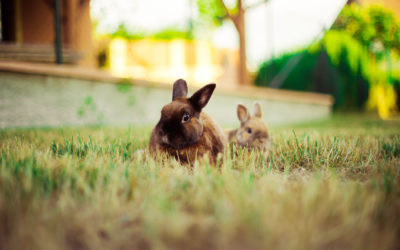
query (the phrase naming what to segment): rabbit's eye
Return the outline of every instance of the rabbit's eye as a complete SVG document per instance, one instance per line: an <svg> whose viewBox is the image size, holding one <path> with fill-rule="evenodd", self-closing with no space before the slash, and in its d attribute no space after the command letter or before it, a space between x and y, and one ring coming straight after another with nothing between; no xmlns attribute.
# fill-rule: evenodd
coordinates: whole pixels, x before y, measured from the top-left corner
<svg viewBox="0 0 400 250"><path fill-rule="evenodd" d="M190 121L190 115L187 113L185 113L182 118L182 123L185 123Z"/></svg>
<svg viewBox="0 0 400 250"><path fill-rule="evenodd" d="M248 128L246 129L247 133L251 134L252 133L252 129L250 128Z"/></svg>

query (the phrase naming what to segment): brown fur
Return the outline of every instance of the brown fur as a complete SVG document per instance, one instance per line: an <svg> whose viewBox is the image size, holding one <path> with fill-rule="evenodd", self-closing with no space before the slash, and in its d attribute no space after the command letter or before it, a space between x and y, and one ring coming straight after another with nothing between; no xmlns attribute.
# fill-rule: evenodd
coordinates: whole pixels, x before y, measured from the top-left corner
<svg viewBox="0 0 400 250"><path fill-rule="evenodd" d="M229 142L232 143L237 143L237 141L236 134L238 130L236 129L234 130L227 130L225 131Z"/></svg>
<svg viewBox="0 0 400 250"><path fill-rule="evenodd" d="M227 142L224 134L221 128L205 113L200 111L207 103L215 87L215 84L207 85L196 92L190 98L186 98L187 92L186 82L181 79L175 82L173 90L173 101L163 107L160 120L152 131L150 141L149 148L150 152L159 152L174 156L183 163L193 163L195 160L202 159L207 155L212 164L216 164L218 155L224 153ZM186 114L191 118L185 119Z"/></svg>
<svg viewBox="0 0 400 250"><path fill-rule="evenodd" d="M223 132L217 124L206 113L203 112L200 114L200 118L204 124L204 128L202 136L198 142L182 149L175 149L169 146L166 146L159 143L159 138L155 134L155 130L152 131L150 142L150 151L153 152L159 151L173 156L178 159L183 163L193 163L197 159L205 158L206 154L209 158L212 164L216 164L217 158L219 153L223 154L226 147L227 142L223 133Z"/></svg>
<svg viewBox="0 0 400 250"><path fill-rule="evenodd" d="M234 130L230 130L226 131L226 134L230 143L236 144L242 147L255 148L267 151L270 146L270 137L267 126L261 118L261 105L255 102L254 113L252 117L243 105L238 104L237 111L238 117L241 123L240 128ZM248 132L250 128L251 133Z"/></svg>

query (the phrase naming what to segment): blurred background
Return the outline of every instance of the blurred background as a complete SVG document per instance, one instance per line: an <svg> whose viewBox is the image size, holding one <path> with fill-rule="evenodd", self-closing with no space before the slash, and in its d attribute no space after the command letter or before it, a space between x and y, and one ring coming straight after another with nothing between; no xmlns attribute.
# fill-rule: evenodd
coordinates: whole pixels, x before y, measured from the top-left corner
<svg viewBox="0 0 400 250"><path fill-rule="evenodd" d="M191 93L206 83L217 82L217 89L206 110L225 127L237 125L236 106L240 102L251 108L255 100L262 104L264 120L272 126L326 118L334 112L361 112L376 113L383 119L398 119L400 84L400 2L396 0L229 0L114 0L0 0L0 128L17 127L80 125L152 125L158 120L161 107L170 101L172 83L179 78L187 79Z"/></svg>

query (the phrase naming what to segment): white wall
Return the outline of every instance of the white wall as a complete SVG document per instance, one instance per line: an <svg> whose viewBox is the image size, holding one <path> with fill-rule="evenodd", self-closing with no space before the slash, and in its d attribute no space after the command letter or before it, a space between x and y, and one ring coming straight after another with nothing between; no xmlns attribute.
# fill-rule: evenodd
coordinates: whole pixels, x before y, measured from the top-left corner
<svg viewBox="0 0 400 250"><path fill-rule="evenodd" d="M94 125L98 124L111 125L153 125L158 121L162 106L171 101L171 89L163 88L138 86L122 87L112 83L98 82L59 77L16 73L0 72L0 128L16 127L82 125ZM205 110L223 126L238 126L236 114L236 104L241 103L252 109L253 102L256 100L260 102L263 108L263 119L270 125L274 126L288 123L309 121L315 119L319 119L329 116L331 107L324 105L299 103L261 98L256 99L217 93L211 99Z"/></svg>

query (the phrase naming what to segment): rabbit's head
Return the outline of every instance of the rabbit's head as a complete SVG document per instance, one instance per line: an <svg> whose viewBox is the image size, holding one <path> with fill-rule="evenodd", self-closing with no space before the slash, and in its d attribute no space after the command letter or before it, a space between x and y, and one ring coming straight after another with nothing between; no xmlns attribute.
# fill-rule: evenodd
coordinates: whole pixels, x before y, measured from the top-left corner
<svg viewBox="0 0 400 250"><path fill-rule="evenodd" d="M155 132L159 138L162 145L177 149L181 149L191 145L199 141L203 133L203 123L200 118L200 114L202 110L208 102L217 84L209 84L200 89L188 98L186 97L188 91L186 81L182 79L180 79L175 82L173 87L172 102L171 102L163 107L161 113L161 117L155 128Z"/></svg>
<svg viewBox="0 0 400 250"><path fill-rule="evenodd" d="M253 148L268 149L270 145L270 138L267 126L261 118L262 114L261 105L257 101L254 105L254 111L252 117L249 113L246 107L240 104L237 107L237 114L240 121L241 125L236 134L237 143L242 146Z"/></svg>

